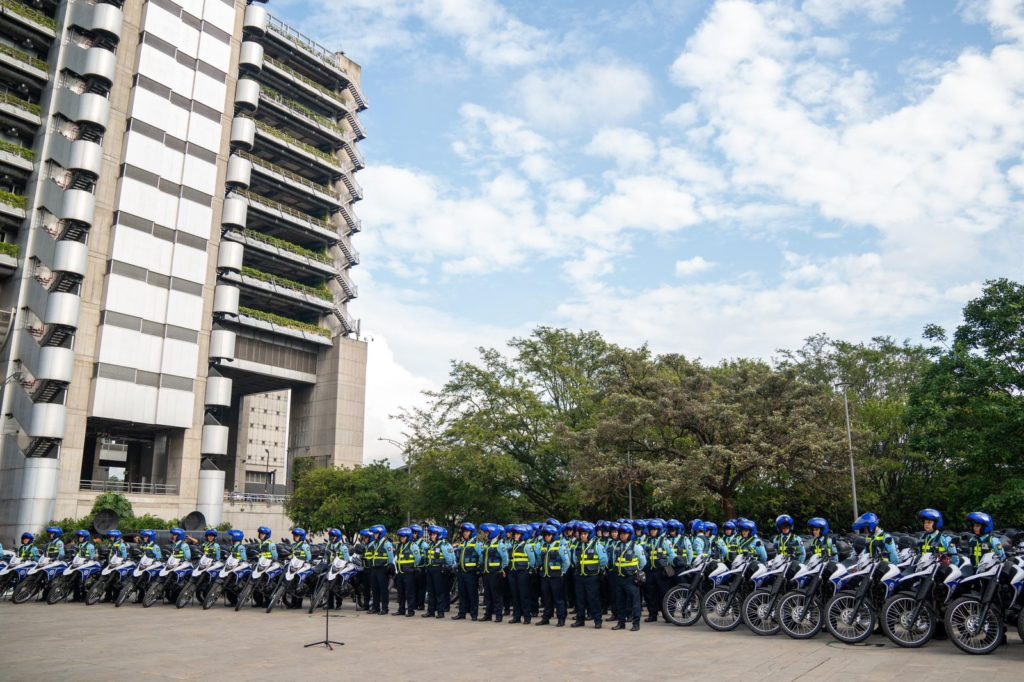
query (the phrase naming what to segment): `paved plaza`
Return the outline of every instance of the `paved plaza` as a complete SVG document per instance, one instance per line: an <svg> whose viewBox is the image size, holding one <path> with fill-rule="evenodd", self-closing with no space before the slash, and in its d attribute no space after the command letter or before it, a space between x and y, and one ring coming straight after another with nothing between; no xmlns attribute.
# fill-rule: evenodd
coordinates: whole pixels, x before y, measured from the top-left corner
<svg viewBox="0 0 1024 682"><path fill-rule="evenodd" d="M825 634L811 641L794 641L785 637L759 638L743 628L731 633L716 633L701 625L686 629L665 624L644 625L640 632L561 628L356 614L348 605L331 622L331 637L346 643L332 651L301 646L323 637L323 616L297 611L234 610L218 607L205 613L198 608L155 607L65 604L52 606L36 603L17 606L5 601L0 606L0 678L6 682L47 679L103 680L152 679L259 679L298 680L305 674L322 679L354 679L365 675L369 661L373 680L474 679L659 679L706 674L708 679L781 680L962 680L972 682L1024 679L1024 645L1012 631L1009 645L986 657L965 656L947 641L934 642L921 650L900 650L878 635L865 646L846 647Z"/></svg>

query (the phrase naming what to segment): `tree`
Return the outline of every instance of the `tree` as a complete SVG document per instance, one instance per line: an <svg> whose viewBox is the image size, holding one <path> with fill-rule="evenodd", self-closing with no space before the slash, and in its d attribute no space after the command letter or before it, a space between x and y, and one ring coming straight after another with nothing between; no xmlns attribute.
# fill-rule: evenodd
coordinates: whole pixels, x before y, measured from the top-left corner
<svg viewBox="0 0 1024 682"><path fill-rule="evenodd" d="M293 493L285 505L288 515L300 526L311 532L320 532L333 527L345 527L350 534L356 530L379 522L393 529L405 521L403 498L402 473L390 468L386 461L379 461L372 464L352 469L330 468L310 470L296 483Z"/></svg>
<svg viewBox="0 0 1024 682"><path fill-rule="evenodd" d="M957 327L949 344L944 330L932 324L926 330L926 336L937 344L931 349L936 361L912 393L909 420L913 426L913 445L926 454L932 467L943 475L936 488L948 498L949 512L959 516L981 506L995 515L1000 523L1024 526L1024 408L1024 285L1004 279L988 281L981 295L964 306L963 323Z"/></svg>
<svg viewBox="0 0 1024 682"><path fill-rule="evenodd" d="M108 493L101 494L96 498L92 507L90 515L94 517L98 512L105 510L111 510L118 514L118 516L122 523L134 517L133 508L131 503L126 496L116 493Z"/></svg>

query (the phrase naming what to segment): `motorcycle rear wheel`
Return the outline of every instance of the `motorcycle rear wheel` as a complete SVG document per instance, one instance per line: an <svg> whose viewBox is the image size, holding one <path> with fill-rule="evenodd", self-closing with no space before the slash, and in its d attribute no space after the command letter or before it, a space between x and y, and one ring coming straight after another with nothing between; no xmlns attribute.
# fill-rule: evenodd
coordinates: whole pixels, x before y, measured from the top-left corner
<svg viewBox="0 0 1024 682"><path fill-rule="evenodd" d="M142 604L144 608L149 608L162 596L164 584L159 580L155 580L147 587L143 597Z"/></svg>
<svg viewBox="0 0 1024 682"><path fill-rule="evenodd" d="M908 648L918 648L929 642L934 635L937 624L937 620L929 604L924 604L919 611L916 623L909 623L909 619L916 607L916 601L910 594L897 594L886 601L881 610L881 624L883 632L894 643L901 647Z"/></svg>
<svg viewBox="0 0 1024 682"><path fill-rule="evenodd" d="M947 635L960 650L973 655L981 655L991 653L1001 644L1004 638L1003 616L1000 610L992 604L988 610L985 620L978 629L977 634L972 634L972 626L977 625L983 606L976 597L960 597L947 608L945 619Z"/></svg>
<svg viewBox="0 0 1024 682"><path fill-rule="evenodd" d="M5 594L7 590L16 578L16 574L12 572L8 574L0 577L0 599Z"/></svg>
<svg viewBox="0 0 1024 682"><path fill-rule="evenodd" d="M101 577L93 582L88 591L85 598L85 604L89 606L94 605L101 600L108 586L111 576L107 576L105 577Z"/></svg>
<svg viewBox="0 0 1024 682"><path fill-rule="evenodd" d="M775 605L771 605L772 597L770 590L761 588L750 593L743 603L742 612L743 621L751 631L760 636L772 636L778 634L780 630L780 626L775 614L776 610Z"/></svg>
<svg viewBox="0 0 1024 682"><path fill-rule="evenodd" d="M274 589L268 598L265 613L271 613L277 604L281 602L286 588L286 584L282 579Z"/></svg>
<svg viewBox="0 0 1024 682"><path fill-rule="evenodd" d="M701 620L701 597L699 593L691 596L690 586L676 585L668 590L663 599L662 608L663 614L668 621L677 626L690 626Z"/></svg>
<svg viewBox="0 0 1024 682"><path fill-rule="evenodd" d="M183 608L191 603L196 591L196 583L190 580L180 591L175 602L176 608L180 609Z"/></svg>
<svg viewBox="0 0 1024 682"><path fill-rule="evenodd" d="M24 580L15 587L12 597L13 604L21 604L30 600L38 591L41 587L41 583L44 577L43 574L36 574Z"/></svg>
<svg viewBox="0 0 1024 682"><path fill-rule="evenodd" d="M867 599L863 600L856 614L851 614L857 598L852 592L840 592L826 604L826 626L831 634L839 641L848 644L855 644L865 641L873 632L877 622L877 618ZM849 623L845 620L851 615L853 616Z"/></svg>
<svg viewBox="0 0 1024 682"><path fill-rule="evenodd" d="M215 604L216 604L224 588L223 583L218 581L213 584L207 592L203 600L202 605L203 610L208 610Z"/></svg>
<svg viewBox="0 0 1024 682"><path fill-rule="evenodd" d="M318 584L310 600L308 609L308 613L311 614L320 606L320 604L325 602L330 584L326 579L321 579Z"/></svg>
<svg viewBox="0 0 1024 682"><path fill-rule="evenodd" d="M114 603L115 608L119 607L125 603L131 595L135 586L133 581L129 578L124 583L119 590Z"/></svg>
<svg viewBox="0 0 1024 682"><path fill-rule="evenodd" d="M71 577L63 577L55 580L51 586L47 596L47 604L52 605L66 598L71 590L72 586L72 582Z"/></svg>
<svg viewBox="0 0 1024 682"><path fill-rule="evenodd" d="M254 581L250 578L243 587L238 595L235 607L235 612L239 611L244 604L249 601L254 589Z"/></svg>
<svg viewBox="0 0 1024 682"><path fill-rule="evenodd" d="M783 632L788 636L795 639L810 639L819 634L823 626L822 607L820 602L815 596L809 599L801 592L791 592L782 597L777 607L777 619Z"/></svg>
<svg viewBox="0 0 1024 682"><path fill-rule="evenodd" d="M725 632L735 630L742 621L742 605L736 595L730 596L728 588L716 588L705 594L702 611L702 616L706 624L716 631Z"/></svg>

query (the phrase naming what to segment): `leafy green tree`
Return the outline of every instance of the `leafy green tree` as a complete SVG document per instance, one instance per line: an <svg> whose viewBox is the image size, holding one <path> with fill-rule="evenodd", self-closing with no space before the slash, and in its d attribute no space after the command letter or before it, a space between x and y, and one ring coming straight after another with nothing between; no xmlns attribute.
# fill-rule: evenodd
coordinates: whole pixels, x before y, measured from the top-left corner
<svg viewBox="0 0 1024 682"><path fill-rule="evenodd" d="M408 486L407 477L401 472L390 468L386 461L379 461L372 464L351 469L327 468L308 471L297 483L285 506L288 515L300 526L311 532L320 532L333 527L344 527L350 532L379 522L392 529L404 523Z"/></svg>
<svg viewBox="0 0 1024 682"><path fill-rule="evenodd" d="M121 520L127 520L134 517L133 508L131 502L123 494L109 492L98 495L95 500L91 510L92 517L104 510L110 510L115 512Z"/></svg>

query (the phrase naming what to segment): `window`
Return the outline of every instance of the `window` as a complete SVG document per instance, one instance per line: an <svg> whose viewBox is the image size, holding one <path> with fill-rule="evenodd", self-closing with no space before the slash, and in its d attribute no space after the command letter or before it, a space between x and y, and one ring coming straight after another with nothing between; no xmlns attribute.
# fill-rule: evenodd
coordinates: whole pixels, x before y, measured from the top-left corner
<svg viewBox="0 0 1024 682"><path fill-rule="evenodd" d="M265 485L270 483L271 472L263 471L246 471L246 483Z"/></svg>

